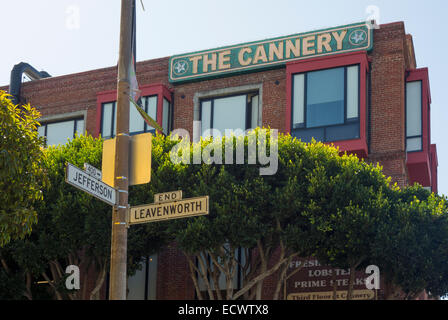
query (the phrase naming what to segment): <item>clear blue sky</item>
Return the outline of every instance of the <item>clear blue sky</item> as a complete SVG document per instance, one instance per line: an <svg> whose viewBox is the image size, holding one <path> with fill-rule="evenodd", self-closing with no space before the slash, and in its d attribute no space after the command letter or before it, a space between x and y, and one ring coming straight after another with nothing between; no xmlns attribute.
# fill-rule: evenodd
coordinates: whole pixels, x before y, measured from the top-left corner
<svg viewBox="0 0 448 320"><path fill-rule="evenodd" d="M395 0L391 1L359 0L319 0L309 1L287 0L177 0L165 1L143 0L145 12L138 1L137 27L137 61L145 60L205 49L291 34L363 21L374 12L365 12L370 5L376 6L379 14L376 19L381 23L404 21L406 32L413 35L417 63L418 67L429 67L432 101L431 111L432 125L432 142L437 144L439 164L439 193L448 195L448 141L444 138L448 111L443 96L446 86L448 44L445 35L446 14L448 10L448 0ZM2 2L2 16L0 20L0 28L3 32L3 44L0 62L0 85L9 85L10 70L19 62L28 62L39 70L45 70L53 76L57 76L116 65L118 58L120 0L15 0Z"/></svg>

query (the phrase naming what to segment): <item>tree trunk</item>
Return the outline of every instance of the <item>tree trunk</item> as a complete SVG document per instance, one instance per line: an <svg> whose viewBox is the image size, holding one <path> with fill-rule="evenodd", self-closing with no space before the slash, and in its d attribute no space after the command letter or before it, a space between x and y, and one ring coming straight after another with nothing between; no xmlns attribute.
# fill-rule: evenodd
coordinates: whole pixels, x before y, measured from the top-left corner
<svg viewBox="0 0 448 320"><path fill-rule="evenodd" d="M29 300L33 300L32 295L31 289L32 281L32 276L30 272L26 272L26 289L24 293L22 294Z"/></svg>
<svg viewBox="0 0 448 320"><path fill-rule="evenodd" d="M226 264L227 268L225 275L226 277L226 297L229 301L233 299L233 293L234 289L233 280L235 276L236 270L236 261L234 256L235 255L231 254L230 269L229 266L229 262L228 260Z"/></svg>
<svg viewBox="0 0 448 320"><path fill-rule="evenodd" d="M97 278L95 287L92 291L90 295L90 300L99 300L100 298L99 292L103 284L106 277L106 264L104 264L101 268L99 275Z"/></svg>
<svg viewBox="0 0 448 320"><path fill-rule="evenodd" d="M260 281L264 279L272 274L278 270L287 260L287 258L283 258L272 267L271 269L267 270L264 274L262 273L255 277L251 280L241 289L234 295L233 299L237 299L242 295L244 294Z"/></svg>
<svg viewBox="0 0 448 320"><path fill-rule="evenodd" d="M274 290L273 300L278 300L279 298L282 286L286 287L286 281L285 283L286 275L287 271L289 266L290 260L289 258L288 260L282 268L279 276L277 282L275 292Z"/></svg>
<svg viewBox="0 0 448 320"><path fill-rule="evenodd" d="M0 254L0 261L4 269L7 274L10 274L9 268L6 262L2 256Z"/></svg>
<svg viewBox="0 0 448 320"><path fill-rule="evenodd" d="M196 255L197 258L201 268L201 270L198 270L198 272L201 276L206 286L210 301L211 300L215 300L213 291L211 287L211 285L208 279L206 274L207 272L207 268L201 256L202 255Z"/></svg>
<svg viewBox="0 0 448 320"><path fill-rule="evenodd" d="M260 274L264 274L267 270L268 258L269 257L268 252L269 249L266 249L266 253L265 251L264 253L263 246L260 240L257 243L260 259L261 261ZM264 278L257 282L256 287L256 300L261 300L262 287Z"/></svg>
<svg viewBox="0 0 448 320"><path fill-rule="evenodd" d="M257 282L256 287L256 295L255 299L257 300L261 300L262 296L262 289L264 277L259 281ZM259 274L263 274L266 273L267 269L267 265L266 261L262 261L261 268L261 273Z"/></svg>
<svg viewBox="0 0 448 320"><path fill-rule="evenodd" d="M192 279L196 292L198 300L203 300L203 299L198 283L195 273L199 273L196 267L192 261L191 257L185 254L186 255L190 270L190 275Z"/></svg>
<svg viewBox="0 0 448 320"><path fill-rule="evenodd" d="M350 268L350 275L349 284L347 292L347 300L352 300L353 287L355 276L355 269L352 265Z"/></svg>
<svg viewBox="0 0 448 320"><path fill-rule="evenodd" d="M45 272L43 272L42 275L44 278L48 283L53 290L56 298L58 300L63 300L63 298L60 292L58 291L56 287Z"/></svg>
<svg viewBox="0 0 448 320"><path fill-rule="evenodd" d="M284 298L286 301L286 283L287 279L288 279L302 269L302 266L301 266L295 270L289 275L287 275L287 272L289 268L290 262L291 264L292 259L298 255L297 253L292 253L294 254L289 255L288 259L283 267L277 282L276 290L275 290L273 298L274 300L278 300L280 296L280 292L282 287L284 288Z"/></svg>
<svg viewBox="0 0 448 320"><path fill-rule="evenodd" d="M209 271L213 281L214 287L217 297L218 300L223 300L223 299L220 288L219 287L219 277L220 273L226 274L226 271L224 267L220 265L216 259L216 258L213 253L209 252L207 254L209 255L212 262L208 266L208 271ZM213 268L211 267L214 266ZM227 275L226 278L227 280Z"/></svg>
<svg viewBox="0 0 448 320"><path fill-rule="evenodd" d="M332 276L333 286L333 300L336 300L337 298L337 290L336 273L336 269L332 269L332 274L333 272Z"/></svg>

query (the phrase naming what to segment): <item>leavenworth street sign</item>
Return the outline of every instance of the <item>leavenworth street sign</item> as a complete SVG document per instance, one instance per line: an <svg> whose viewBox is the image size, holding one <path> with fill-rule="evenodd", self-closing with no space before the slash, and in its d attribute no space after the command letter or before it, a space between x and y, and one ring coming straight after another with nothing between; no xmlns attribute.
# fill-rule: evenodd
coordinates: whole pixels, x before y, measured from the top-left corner
<svg viewBox="0 0 448 320"><path fill-rule="evenodd" d="M144 223L153 222L171 219L184 218L209 214L209 196L181 199L182 195L182 191L177 191L155 195L156 203L131 207L129 210L129 225ZM179 199L173 202L171 199Z"/></svg>
<svg viewBox="0 0 448 320"><path fill-rule="evenodd" d="M214 77L260 70L284 66L286 62L310 58L357 51L370 51L373 46L373 26L366 22L354 24L271 39L224 47L186 54L172 56L169 61L169 81L174 83Z"/></svg>
<svg viewBox="0 0 448 320"><path fill-rule="evenodd" d="M94 177L87 172L80 169L68 162L66 170L66 182L71 185L81 190L86 192L99 199L111 205L117 205L117 190Z"/></svg>

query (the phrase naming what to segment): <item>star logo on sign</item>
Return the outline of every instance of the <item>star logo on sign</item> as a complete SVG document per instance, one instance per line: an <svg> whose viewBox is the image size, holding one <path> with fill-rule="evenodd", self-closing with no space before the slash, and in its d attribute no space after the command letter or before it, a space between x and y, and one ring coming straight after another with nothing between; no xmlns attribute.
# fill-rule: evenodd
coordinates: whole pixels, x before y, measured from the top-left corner
<svg viewBox="0 0 448 320"><path fill-rule="evenodd" d="M186 73L187 69L188 66L186 61L184 60L179 60L181 61L177 61L174 65L174 70L176 74L181 74Z"/></svg>
<svg viewBox="0 0 448 320"><path fill-rule="evenodd" d="M365 42L366 40L366 32L363 30L357 30L351 33L350 38L349 38L351 43L355 45L359 45Z"/></svg>

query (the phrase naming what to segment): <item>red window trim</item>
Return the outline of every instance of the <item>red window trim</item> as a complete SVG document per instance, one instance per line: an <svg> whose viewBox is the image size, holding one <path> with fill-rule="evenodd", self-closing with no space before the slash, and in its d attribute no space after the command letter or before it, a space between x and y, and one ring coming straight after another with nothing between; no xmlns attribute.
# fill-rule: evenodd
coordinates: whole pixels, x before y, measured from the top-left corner
<svg viewBox="0 0 448 320"><path fill-rule="evenodd" d="M437 159L436 146L430 144L430 108L431 98L429 82L428 68L419 68L421 69L407 70L406 82L421 81L422 85L422 150L420 151L407 152L407 164L409 175L410 184L417 182L424 186L431 186L433 191L437 190Z"/></svg>
<svg viewBox="0 0 448 320"><path fill-rule="evenodd" d="M407 70L406 83L411 82L418 81L422 81L422 140L422 151L429 152L430 146L428 141L430 141L430 126L429 122L430 110L431 97L429 83L428 68L421 68L419 69L411 70Z"/></svg>
<svg viewBox="0 0 448 320"><path fill-rule="evenodd" d="M172 92L174 91L168 88L163 84L161 83L152 84L142 85L138 88L141 90L141 96L152 96L157 95L157 118L156 120L159 125L162 126L163 114L163 98L167 99L169 103L172 103ZM116 90L108 90L110 91L97 92L97 106L96 123L95 136L98 137L100 133L101 127L102 104L106 103L113 102L117 100L117 94Z"/></svg>
<svg viewBox="0 0 448 320"><path fill-rule="evenodd" d="M349 153L354 153L363 158L367 157L368 153L366 130L366 104L367 94L366 90L361 90L366 87L366 74L369 70L368 57L366 52L358 52L354 53L340 54L332 56L321 57L286 63L286 98L286 123L285 127L287 132L291 133L292 101L292 78L294 74L312 71L359 64L360 68L360 94L359 98L360 104L360 139L347 140L331 142L329 143L339 147L341 151L346 151Z"/></svg>

